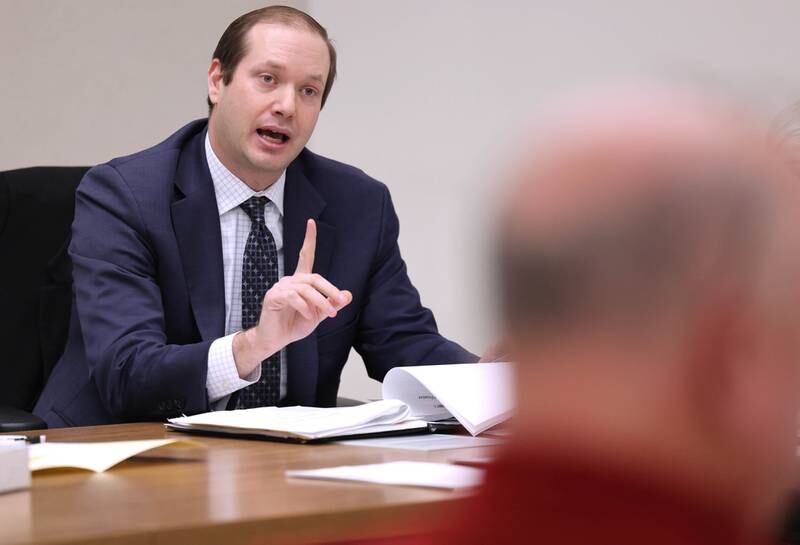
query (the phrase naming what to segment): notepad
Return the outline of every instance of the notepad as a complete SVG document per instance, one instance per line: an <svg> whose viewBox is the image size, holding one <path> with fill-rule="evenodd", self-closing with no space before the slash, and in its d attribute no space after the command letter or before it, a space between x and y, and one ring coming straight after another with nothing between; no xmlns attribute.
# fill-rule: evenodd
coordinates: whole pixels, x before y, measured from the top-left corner
<svg viewBox="0 0 800 545"><path fill-rule="evenodd" d="M400 461L378 464L343 466L306 470L287 470L287 477L310 479L344 481L432 488L455 489L471 488L479 485L483 481L484 471L478 468L440 463L409 461Z"/></svg>

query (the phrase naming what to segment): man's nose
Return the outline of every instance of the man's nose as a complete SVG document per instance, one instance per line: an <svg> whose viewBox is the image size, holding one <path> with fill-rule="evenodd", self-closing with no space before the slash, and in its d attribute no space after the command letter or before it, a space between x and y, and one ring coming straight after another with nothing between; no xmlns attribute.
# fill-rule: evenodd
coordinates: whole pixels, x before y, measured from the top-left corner
<svg viewBox="0 0 800 545"><path fill-rule="evenodd" d="M293 116L295 112L295 95L293 86L281 86L276 92L272 106L272 113L277 116L289 118Z"/></svg>

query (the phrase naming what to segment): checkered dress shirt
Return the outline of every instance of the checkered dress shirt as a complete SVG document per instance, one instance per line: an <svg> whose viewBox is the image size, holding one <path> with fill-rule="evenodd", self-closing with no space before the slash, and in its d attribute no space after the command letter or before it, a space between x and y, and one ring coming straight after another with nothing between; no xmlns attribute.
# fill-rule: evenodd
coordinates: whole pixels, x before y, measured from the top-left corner
<svg viewBox="0 0 800 545"><path fill-rule="evenodd" d="M285 173L270 187L260 192L255 192L226 168L212 150L207 133L205 143L206 156L213 183L220 218L225 294L225 336L214 341L209 349L206 388L212 409L224 410L231 394L257 381L261 374L261 365L244 379L240 378L236 369L232 346L233 338L241 329L242 320L241 293L243 254L251 224L250 217L238 206L254 196L264 196L269 199L264 212L265 223L272 234L277 248L279 277L284 276L283 239L283 211L285 180ZM286 394L286 361L285 350L281 350L281 367L280 394L282 399Z"/></svg>

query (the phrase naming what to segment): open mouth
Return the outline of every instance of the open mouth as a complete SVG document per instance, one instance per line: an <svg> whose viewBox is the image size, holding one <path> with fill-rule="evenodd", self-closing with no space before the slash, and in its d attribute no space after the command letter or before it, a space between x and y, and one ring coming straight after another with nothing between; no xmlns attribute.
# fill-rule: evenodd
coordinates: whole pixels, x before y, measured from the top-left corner
<svg viewBox="0 0 800 545"><path fill-rule="evenodd" d="M276 144L281 144L285 143L290 139L289 135L285 133L275 129L260 128L256 130L259 137L271 143Z"/></svg>

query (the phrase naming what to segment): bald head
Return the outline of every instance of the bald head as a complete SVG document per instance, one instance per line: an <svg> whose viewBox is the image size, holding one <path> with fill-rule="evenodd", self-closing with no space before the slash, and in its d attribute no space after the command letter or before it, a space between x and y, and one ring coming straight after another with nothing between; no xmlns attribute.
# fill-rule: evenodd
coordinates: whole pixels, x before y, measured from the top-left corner
<svg viewBox="0 0 800 545"><path fill-rule="evenodd" d="M718 501L741 504L743 524L767 528L777 516L787 483L796 473L796 416L800 406L800 316L800 278L796 181L780 147L772 145L759 125L713 102L666 91L649 89L598 94L560 111L522 161L504 203L499 242L500 287L510 356L518 365L518 426L528 444L557 444L570 453L583 449L592 461L607 456L627 467L640 466Z"/></svg>
<svg viewBox="0 0 800 545"><path fill-rule="evenodd" d="M570 332L581 327L620 328L638 334L644 329L663 330L664 320L675 319L703 294L718 289L740 290L757 275L773 239L781 188L786 183L783 163L758 125L708 100L655 88L606 92L560 109L535 143L535 154L527 156L505 201L501 226L501 287L506 320L511 330L546 333Z"/></svg>

